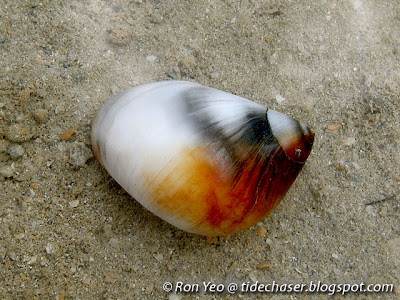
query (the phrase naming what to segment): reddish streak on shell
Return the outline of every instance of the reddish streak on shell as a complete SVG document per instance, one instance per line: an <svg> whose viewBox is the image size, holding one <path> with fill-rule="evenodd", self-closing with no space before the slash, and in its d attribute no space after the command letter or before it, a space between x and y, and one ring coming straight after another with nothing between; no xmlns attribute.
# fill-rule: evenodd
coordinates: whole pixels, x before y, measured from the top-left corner
<svg viewBox="0 0 400 300"><path fill-rule="evenodd" d="M232 165L226 166L228 162L214 161L206 150L199 147L198 149L184 151L180 156L181 160L162 175L155 176L147 176L150 186L154 186L150 197L156 206L160 207L161 216L174 216L174 219L184 220L188 226L180 228L193 233L210 236L218 236L231 234L249 228L264 219L276 206L286 193L300 171L303 165L287 158L286 154L280 147L269 156L262 158L259 154L255 154L242 164L242 170L234 170L239 171L240 176L235 179L235 175L223 170L232 169Z"/></svg>
<svg viewBox="0 0 400 300"><path fill-rule="evenodd" d="M300 127L300 130L293 133L290 137L286 139L286 143L283 147L286 154L289 158L294 160L298 162L305 162L309 155L311 151L314 139L314 134L309 128L307 132L303 132Z"/></svg>

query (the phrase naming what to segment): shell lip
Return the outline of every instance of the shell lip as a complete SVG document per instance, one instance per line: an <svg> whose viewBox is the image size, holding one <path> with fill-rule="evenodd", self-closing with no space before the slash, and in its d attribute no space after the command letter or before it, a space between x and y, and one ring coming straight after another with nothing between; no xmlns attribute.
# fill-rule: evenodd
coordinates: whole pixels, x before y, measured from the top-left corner
<svg viewBox="0 0 400 300"><path fill-rule="evenodd" d="M291 143L283 148L288 158L289 159L294 161L300 164L305 164L308 157L311 152L314 140L315 135L313 131L309 127L303 123L299 123L299 134L296 138L292 139Z"/></svg>
<svg viewBox="0 0 400 300"><path fill-rule="evenodd" d="M300 123L300 128L305 139L307 143L311 146L313 145L315 134L306 124L302 123Z"/></svg>

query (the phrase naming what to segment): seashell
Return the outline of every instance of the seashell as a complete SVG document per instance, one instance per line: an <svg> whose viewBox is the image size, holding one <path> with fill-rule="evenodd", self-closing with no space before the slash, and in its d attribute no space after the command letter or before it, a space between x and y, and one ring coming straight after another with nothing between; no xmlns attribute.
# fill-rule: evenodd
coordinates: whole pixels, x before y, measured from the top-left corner
<svg viewBox="0 0 400 300"><path fill-rule="evenodd" d="M130 89L110 100L99 112L92 128L92 144L96 158L123 188L146 208L169 223L185 231L206 236L219 236L231 234L247 229L265 218L276 206L284 196L302 168L311 151L314 134L307 126L281 113L266 108L247 99L195 83L182 81L164 81L138 86Z"/></svg>

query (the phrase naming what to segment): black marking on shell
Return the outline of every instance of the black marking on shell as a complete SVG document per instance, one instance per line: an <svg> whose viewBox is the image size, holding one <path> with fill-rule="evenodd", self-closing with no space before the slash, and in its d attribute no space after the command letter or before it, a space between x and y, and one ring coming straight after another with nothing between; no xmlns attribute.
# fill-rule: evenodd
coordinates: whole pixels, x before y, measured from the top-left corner
<svg viewBox="0 0 400 300"><path fill-rule="evenodd" d="M267 109L257 110L250 107L243 106L243 109L248 110L240 116L231 120L216 120L206 108L213 105L217 106L223 99L215 99L214 94L212 102L209 99L209 88L197 87L183 93L182 98L188 114L196 127L200 129L201 133L210 143L215 145L219 149L223 149L228 154L231 161L235 167L234 184L239 180L243 173L246 165L252 160L250 175L248 178L249 182L262 161L261 172L257 172L259 175L260 185L262 185L264 175L267 174L272 166L273 157L282 150L277 140L274 136L267 117ZM227 121L239 129L229 135L224 133L223 126L230 126ZM278 170L272 170L273 175Z"/></svg>

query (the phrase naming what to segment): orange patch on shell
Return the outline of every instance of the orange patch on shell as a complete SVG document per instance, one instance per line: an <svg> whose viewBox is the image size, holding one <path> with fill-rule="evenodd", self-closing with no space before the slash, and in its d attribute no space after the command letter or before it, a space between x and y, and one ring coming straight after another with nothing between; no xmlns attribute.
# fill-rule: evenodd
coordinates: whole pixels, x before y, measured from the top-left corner
<svg viewBox="0 0 400 300"><path fill-rule="evenodd" d="M283 163L283 168L287 168L291 164L282 150L278 147L271 157L262 158L256 155L241 164L241 169L234 171L240 173L239 177L235 178L233 172L225 171L233 169L232 163L227 159L219 161L200 147L194 150L183 151L179 157L180 158L168 171L162 172L156 176L147 176L148 187L153 186L150 196L151 206L156 208L160 217L165 219L174 225L189 232L210 236L218 236L231 234L249 228L265 218L280 201L302 167L298 166L288 172L284 169L279 170L279 164Z"/></svg>

